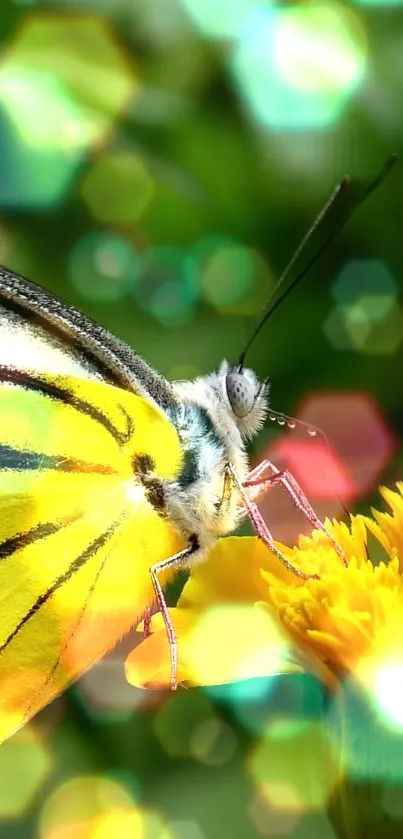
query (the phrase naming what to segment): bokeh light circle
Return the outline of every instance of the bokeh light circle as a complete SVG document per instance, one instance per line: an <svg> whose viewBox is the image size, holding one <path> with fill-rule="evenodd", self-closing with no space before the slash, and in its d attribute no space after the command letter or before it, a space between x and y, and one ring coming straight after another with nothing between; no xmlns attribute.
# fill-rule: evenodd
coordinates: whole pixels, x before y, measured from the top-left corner
<svg viewBox="0 0 403 839"><path fill-rule="evenodd" d="M149 249L142 260L140 281L134 295L137 302L147 313L164 326L173 328L186 324L193 319L198 292L197 283L196 266L193 258L189 253L173 246L156 246Z"/></svg>
<svg viewBox="0 0 403 839"><path fill-rule="evenodd" d="M394 301L393 297L386 295L364 295L354 304L335 307L331 310L323 325L323 331L331 345L336 349L344 351L354 351L369 355L391 355L397 351L403 340L403 314L401 308Z"/></svg>
<svg viewBox="0 0 403 839"><path fill-rule="evenodd" d="M258 122L273 129L289 130L323 128L332 124L338 118L344 106L364 78L366 59L366 38L359 15L346 6L335 2L317 3L305 2L287 9L262 6L251 19L231 57L230 64L234 79L246 106Z"/></svg>
<svg viewBox="0 0 403 839"><path fill-rule="evenodd" d="M49 796L42 810L39 827L39 839L117 839L174 839L173 835L158 813L138 806L126 786L109 776L97 775L84 775L73 777L60 784Z"/></svg>
<svg viewBox="0 0 403 839"><path fill-rule="evenodd" d="M372 259L353 259L346 262L332 283L331 290L332 295L339 305L347 305L359 302L364 298L376 299L380 298L382 311L386 313L388 307L385 301L385 297L393 301L397 298L398 288L396 281L388 267L382 260ZM375 316L379 310L377 306L373 306L372 310Z"/></svg>
<svg viewBox="0 0 403 839"><path fill-rule="evenodd" d="M252 249L233 239L225 237L208 237L199 241L192 251L197 264L199 290L202 298L222 314L237 315L256 315L261 309L275 284L275 278L264 257L259 251Z"/></svg>
<svg viewBox="0 0 403 839"><path fill-rule="evenodd" d="M193 733L191 739L191 750L192 756L200 762L210 766L220 766L232 759L236 751L237 743L237 738L232 728L223 721L217 718L201 721Z"/></svg>
<svg viewBox="0 0 403 839"><path fill-rule="evenodd" d="M371 692L373 699L382 715L384 722L393 729L399 729L403 734L403 661L386 661L378 663L371 681Z"/></svg>
<svg viewBox="0 0 403 839"><path fill-rule="evenodd" d="M33 83L39 78L53 79L76 105L81 115L82 129L88 132L93 143L102 140L135 93L137 85L133 69L122 47L118 42L107 20L96 14L53 13L35 13L25 17L2 62L0 73L0 90L2 78L12 78L16 72L29 75ZM32 102L29 112L20 116L22 130L37 130L33 123L38 117L32 112ZM9 103L13 109L18 107L18 102L13 96ZM52 122L52 116L50 112L47 116Z"/></svg>
<svg viewBox="0 0 403 839"><path fill-rule="evenodd" d="M42 791L48 779L52 766L52 760L49 747L32 725L18 732L9 740L2 744L0 752L0 820L15 819L22 818L32 805Z"/></svg>
<svg viewBox="0 0 403 839"><path fill-rule="evenodd" d="M129 225L135 223L142 215L151 201L154 191L154 181L142 158L139 155L129 152L111 152L103 154L93 165L83 179L81 190L84 199L94 218L102 223L109 224Z"/></svg>
<svg viewBox="0 0 403 839"><path fill-rule="evenodd" d="M68 273L71 283L83 298L106 303L118 300L125 296L134 289L138 281L140 270L140 259L132 242L122 234L105 231L99 231L85 236L74 245L70 253L68 268Z"/></svg>
<svg viewBox="0 0 403 839"><path fill-rule="evenodd" d="M332 284L332 294L337 304L330 312L323 325L323 330L330 344L340 350L353 350L372 355L389 355L396 352L403 339L403 314L397 301L398 295L398 285L387 265L382 260L372 259L347 261Z"/></svg>
<svg viewBox="0 0 403 839"><path fill-rule="evenodd" d="M363 35L358 16L353 13L345 6L334 2L330 3L308 2L285 10L278 20L274 48L274 61L282 78L290 84L300 90L328 93L349 90L361 80L365 65L365 57L363 47Z"/></svg>
<svg viewBox="0 0 403 839"><path fill-rule="evenodd" d="M292 726L288 729L279 727L274 717L266 729L263 737L257 744L249 757L248 768L259 796L274 809L284 812L293 812L301 815L306 812L323 810L330 798L337 780L337 765L331 758L323 726L315 721L301 720L299 726ZM318 772L318 766L326 766L326 772Z"/></svg>
<svg viewBox="0 0 403 839"><path fill-rule="evenodd" d="M55 14L43 12L21 15L21 22L3 52L0 70L0 127L3 168L0 184L0 205L8 207L50 207L59 202L70 188L85 155L93 148L103 143L136 91L137 83L132 67L107 21L98 15L66 13L59 11Z"/></svg>
<svg viewBox="0 0 403 839"><path fill-rule="evenodd" d="M237 36L247 23L249 15L258 7L258 0L222 0L217 4L217 0L179 0L193 22L203 34L212 38L231 38Z"/></svg>
<svg viewBox="0 0 403 839"><path fill-rule="evenodd" d="M158 739L165 752L173 757L192 757L192 738L194 733L201 724L209 723L215 720L215 714L209 699L199 690L191 693L181 692L168 696L166 700L157 713L154 720L154 729Z"/></svg>
<svg viewBox="0 0 403 839"><path fill-rule="evenodd" d="M288 468L311 498L324 498L336 495L348 504L374 489L383 471L392 457L395 447L394 438L377 404L366 393L343 393L331 392L308 395L295 417L308 425L315 426L322 430L328 442L319 435L311 441L295 438L292 434L280 441L278 445Z"/></svg>

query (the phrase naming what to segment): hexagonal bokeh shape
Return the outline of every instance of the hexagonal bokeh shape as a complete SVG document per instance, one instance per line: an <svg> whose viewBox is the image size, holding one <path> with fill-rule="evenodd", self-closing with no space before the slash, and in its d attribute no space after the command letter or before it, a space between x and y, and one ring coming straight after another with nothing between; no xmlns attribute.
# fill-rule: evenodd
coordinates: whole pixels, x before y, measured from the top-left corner
<svg viewBox="0 0 403 839"><path fill-rule="evenodd" d="M171 246L155 246L148 249L143 258L141 266L141 273L138 284L134 291L134 296L138 304L150 315L164 326L173 328L188 323L193 319L198 292L196 263L191 254L184 250Z"/></svg>
<svg viewBox="0 0 403 839"><path fill-rule="evenodd" d="M236 37L241 33L244 26L248 24L248 18L257 8L258 0L234 0L230 3L225 2L217 4L216 0L180 0L181 4L188 14L193 22L201 31L206 36L219 39Z"/></svg>
<svg viewBox="0 0 403 839"><path fill-rule="evenodd" d="M365 393L340 393L311 394L303 403L296 415L297 419L320 429L326 436L328 443L319 433L313 440L296 438L291 434L278 444L287 466L304 489L313 497L322 498L337 496L347 503L363 496L376 487L383 471L390 461L395 449L395 441L378 405Z"/></svg>
<svg viewBox="0 0 403 839"><path fill-rule="evenodd" d="M122 225L136 223L148 206L154 193L154 181L144 162L138 154L128 151L106 153L97 160L84 178L81 187L82 195L94 217L101 222Z"/></svg>
<svg viewBox="0 0 403 839"><path fill-rule="evenodd" d="M247 247L235 240L228 237L215 236L201 239L192 250L197 263L199 288L202 298L223 314L244 315L257 315L265 304L268 295L275 285L275 278L264 257L259 251Z"/></svg>
<svg viewBox="0 0 403 839"><path fill-rule="evenodd" d="M391 300L387 313L377 319L373 318L370 331L360 350L363 354L374 355L390 355L396 352L401 345L403 337L403 314L401 309L394 300ZM365 305L365 298L362 298L362 305Z"/></svg>
<svg viewBox="0 0 403 839"><path fill-rule="evenodd" d="M284 430L273 442L259 453L255 466L265 458L273 461L278 468L289 470L300 485L320 519L337 517L343 514L343 504L347 506L376 487L384 469L388 466L395 450L395 439L377 404L365 393L332 393L311 394L304 402L295 417L305 423L288 432ZM300 534L310 534L313 526L294 505L282 487L278 486L258 499L258 506L275 538L289 545L295 544Z"/></svg>
<svg viewBox="0 0 403 839"><path fill-rule="evenodd" d="M22 819L33 803L45 785L51 770L51 757L48 748L32 725L24 728L3 744L0 753L0 819Z"/></svg>
<svg viewBox="0 0 403 839"><path fill-rule="evenodd" d="M398 289L395 279L384 262L380 260L350 260L345 264L332 284L332 294L338 305L330 312L322 328L328 340L336 349L345 350L353 349L369 354L391 354L397 350L403 338L403 315L397 303Z"/></svg>
<svg viewBox="0 0 403 839"><path fill-rule="evenodd" d="M283 812L270 806L269 802L264 800L261 795L257 793L253 797L247 808L250 819L259 836L271 836L275 839L282 836L287 837L293 836L294 831L297 824L300 819L300 814L298 811L292 812Z"/></svg>
<svg viewBox="0 0 403 839"><path fill-rule="evenodd" d="M94 15L32 13L26 16L3 57L0 69L0 98L3 145L4 176L0 184L0 203L7 206L30 205L35 206L52 205L60 199L69 186L83 155L92 146L103 142L134 93L136 86L132 68L106 21Z"/></svg>
<svg viewBox="0 0 403 839"><path fill-rule="evenodd" d="M302 4L283 9L264 5L257 9L245 28L231 57L232 73L246 106L260 123L273 129L285 130L322 128L331 125L338 117L364 76L366 55L366 39L358 14L344 6L331 2L322 2L317 4Z"/></svg>
<svg viewBox="0 0 403 839"><path fill-rule="evenodd" d="M96 664L82 676L74 689L80 700L85 707L89 716L98 721L117 721L122 722L130 718L134 712L144 705L146 698L146 692L129 685L124 675L124 659L117 655L111 654Z"/></svg>
<svg viewBox="0 0 403 839"><path fill-rule="evenodd" d="M369 322L375 324L387 318L391 310L394 306L395 300L395 295L386 293L382 294L365 293L359 298L359 302L358 306L365 315Z"/></svg>
<svg viewBox="0 0 403 839"><path fill-rule="evenodd" d="M313 839L313 837L320 837L320 839L339 839L340 833L336 834L335 830L328 816L323 813L309 813L304 815L298 824L292 836L292 839Z"/></svg>
<svg viewBox="0 0 403 839"><path fill-rule="evenodd" d="M176 820L169 823L169 827L172 831L174 839L208 839L205 835L197 822L189 819L185 819L181 820ZM160 839L168 839L165 836Z"/></svg>
<svg viewBox="0 0 403 839"><path fill-rule="evenodd" d="M0 207L10 208L21 207L50 207L58 203L70 187L82 156L83 148L73 147L63 149L59 147L51 148L38 145L27 149L28 143L24 132L20 133L12 123L8 114L3 111L0 115L0 133L2 137L2 176L0 180Z"/></svg>
<svg viewBox="0 0 403 839"><path fill-rule="evenodd" d="M155 717L154 730L165 752L174 757L189 757L193 754L192 738L201 724L214 721L216 718L209 700L201 693L190 694L185 692L180 692L167 698Z"/></svg>
<svg viewBox="0 0 403 839"><path fill-rule="evenodd" d="M194 758L208 766L220 766L232 759L237 747L237 739L233 730L228 724L216 717L211 719L204 720L197 725L191 736L191 753Z"/></svg>
<svg viewBox="0 0 403 839"><path fill-rule="evenodd" d="M334 307L330 312L323 325L323 331L331 345L336 349L349 351L362 349L371 331L371 324L366 315L359 305L351 307Z"/></svg>
<svg viewBox="0 0 403 839"><path fill-rule="evenodd" d="M68 273L70 281L82 297L106 304L123 298L135 289L141 272L140 258L134 243L127 237L120 232L104 230L98 230L81 237L72 247L69 254Z"/></svg>
<svg viewBox="0 0 403 839"><path fill-rule="evenodd" d="M390 355L397 351L402 342L403 336L403 314L393 297L377 295L364 295L354 304L334 307L330 312L323 325L323 331L331 345L337 350L358 351L364 354L381 355Z"/></svg>
<svg viewBox="0 0 403 839"><path fill-rule="evenodd" d="M116 647L88 670L72 688L80 702L84 707L88 716L97 722L122 722L132 717L134 713L159 707L161 693L156 690L145 690L137 688L127 682L125 675L125 664L127 656L135 646L142 642L142 634L133 629L123 637Z"/></svg>
<svg viewBox="0 0 403 839"><path fill-rule="evenodd" d="M261 496L258 500L257 504L275 539L289 545L296 544L300 534L309 535L312 531L312 525L295 506L281 486L277 486ZM265 458L269 459L280 469L290 468L289 457L289 445L295 446L298 450L306 451L304 447L309 446L311 452L316 442L315 438L310 439L307 434L306 429L300 430L296 429L288 434L284 431L273 443L260 452L258 460L251 465L256 465ZM343 512L341 501L329 491L326 497L317 497L312 494L306 484L305 476L293 475L299 482L319 518L323 520L327 517L331 518L340 516ZM321 446L318 453L323 465L323 447ZM325 462L328 471L330 466L327 458ZM338 480L342 479L342 475L338 475Z"/></svg>
<svg viewBox="0 0 403 839"><path fill-rule="evenodd" d="M332 295L337 303L341 306L346 306L359 302L362 297L380 297L381 312L384 308L383 302L385 297L395 300L398 294L397 284L391 272L382 260L367 259L369 260L349 260L343 267L333 282L331 288ZM372 306L376 318L379 311L379 306Z"/></svg>
<svg viewBox="0 0 403 839"><path fill-rule="evenodd" d="M274 719L272 725L268 726L264 736L252 752L248 762L248 769L260 798L269 804L270 808L287 814L302 815L307 812L317 811L325 809L337 782L337 766L332 756L322 724L311 721L307 722L301 721L301 726L292 728L287 734L287 728L279 729Z"/></svg>
<svg viewBox="0 0 403 839"><path fill-rule="evenodd" d="M111 837L161 837L165 839L174 839L173 835L157 812L141 808L135 803L126 786L105 775L85 775L74 777L59 785L52 793L46 802L41 815L38 835L43 839L49 839L56 836L61 836L65 839L75 839L79 836L92 837L99 839L111 839Z"/></svg>
<svg viewBox="0 0 403 839"><path fill-rule="evenodd" d="M2 61L0 76L14 71L45 74L56 80L67 95L79 108L82 120L91 134L93 141L99 142L111 128L132 98L137 88L132 65L122 46L117 40L107 20L99 15L59 13L55 14L32 14L24 18L22 24ZM33 128L30 121L26 128Z"/></svg>

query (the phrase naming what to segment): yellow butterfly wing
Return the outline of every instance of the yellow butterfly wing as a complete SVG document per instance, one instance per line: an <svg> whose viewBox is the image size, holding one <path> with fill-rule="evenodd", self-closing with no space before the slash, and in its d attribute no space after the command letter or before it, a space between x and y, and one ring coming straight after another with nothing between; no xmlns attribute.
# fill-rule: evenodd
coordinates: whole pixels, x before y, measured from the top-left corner
<svg viewBox="0 0 403 839"><path fill-rule="evenodd" d="M5 739L112 647L138 621L154 598L149 568L154 563L177 552L185 543L168 520L150 504L135 471L139 454L151 457L159 476L175 477L180 469L181 453L177 432L152 402L108 384L57 375L35 374L0 368L0 741Z"/></svg>

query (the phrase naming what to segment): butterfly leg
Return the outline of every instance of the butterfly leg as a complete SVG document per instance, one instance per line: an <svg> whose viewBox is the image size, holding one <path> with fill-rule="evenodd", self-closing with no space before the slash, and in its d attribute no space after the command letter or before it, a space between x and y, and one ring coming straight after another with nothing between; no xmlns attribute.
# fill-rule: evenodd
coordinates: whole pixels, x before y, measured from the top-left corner
<svg viewBox="0 0 403 839"><path fill-rule="evenodd" d="M257 535L267 546L270 550L282 563L286 568L297 576L302 579L318 579L318 575L312 575L304 573L290 562L280 550L275 543L273 536L254 501L250 498L244 487L244 485L238 478L235 472L229 464L228 469L237 488L242 498L250 520Z"/></svg>
<svg viewBox="0 0 403 839"><path fill-rule="evenodd" d="M334 538L326 526L318 517L298 483L293 476L288 470L280 470L270 460L265 460L248 474L247 480L243 482L243 488L250 488L262 491L276 485L281 485L285 490L296 507L307 518L314 528L322 531L327 537L344 564L347 566L347 560L343 551ZM264 477L264 473L270 471L270 474Z"/></svg>
<svg viewBox="0 0 403 839"><path fill-rule="evenodd" d="M160 573L168 569L179 569L184 567L187 563L190 557L199 550L199 543L197 537L193 535L190 539L189 545L186 548L174 555L154 565L150 568L150 572L155 592L159 610L162 615L166 629L170 649L171 665L171 690L177 690L177 673L178 665L176 633L170 618L162 587L158 577Z"/></svg>
<svg viewBox="0 0 403 839"><path fill-rule="evenodd" d="M146 612L144 613L143 622L143 637L144 639L148 637L151 633L151 622L152 612L150 608L147 608Z"/></svg>

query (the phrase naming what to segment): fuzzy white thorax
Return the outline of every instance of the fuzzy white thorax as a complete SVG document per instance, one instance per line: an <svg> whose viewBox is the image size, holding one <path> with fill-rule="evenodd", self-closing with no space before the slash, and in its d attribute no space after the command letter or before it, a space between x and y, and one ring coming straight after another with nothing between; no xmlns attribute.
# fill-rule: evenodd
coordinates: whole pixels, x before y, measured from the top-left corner
<svg viewBox="0 0 403 839"><path fill-rule="evenodd" d="M218 371L191 381L174 382L173 387L186 411L195 410L194 427L190 421L182 433L185 447L189 439L197 433L197 408L207 414L211 422L212 432L200 436L195 445L201 475L184 487L179 480L165 485L165 500L168 513L182 531L197 534L202 548L210 546L217 537L234 531L245 513L239 494L233 485L227 471L230 464L241 482L245 478L249 469L245 441L256 435L262 426L268 410L268 386L260 382L252 370L233 368L224 360ZM181 435L181 428L178 422L178 430Z"/></svg>

